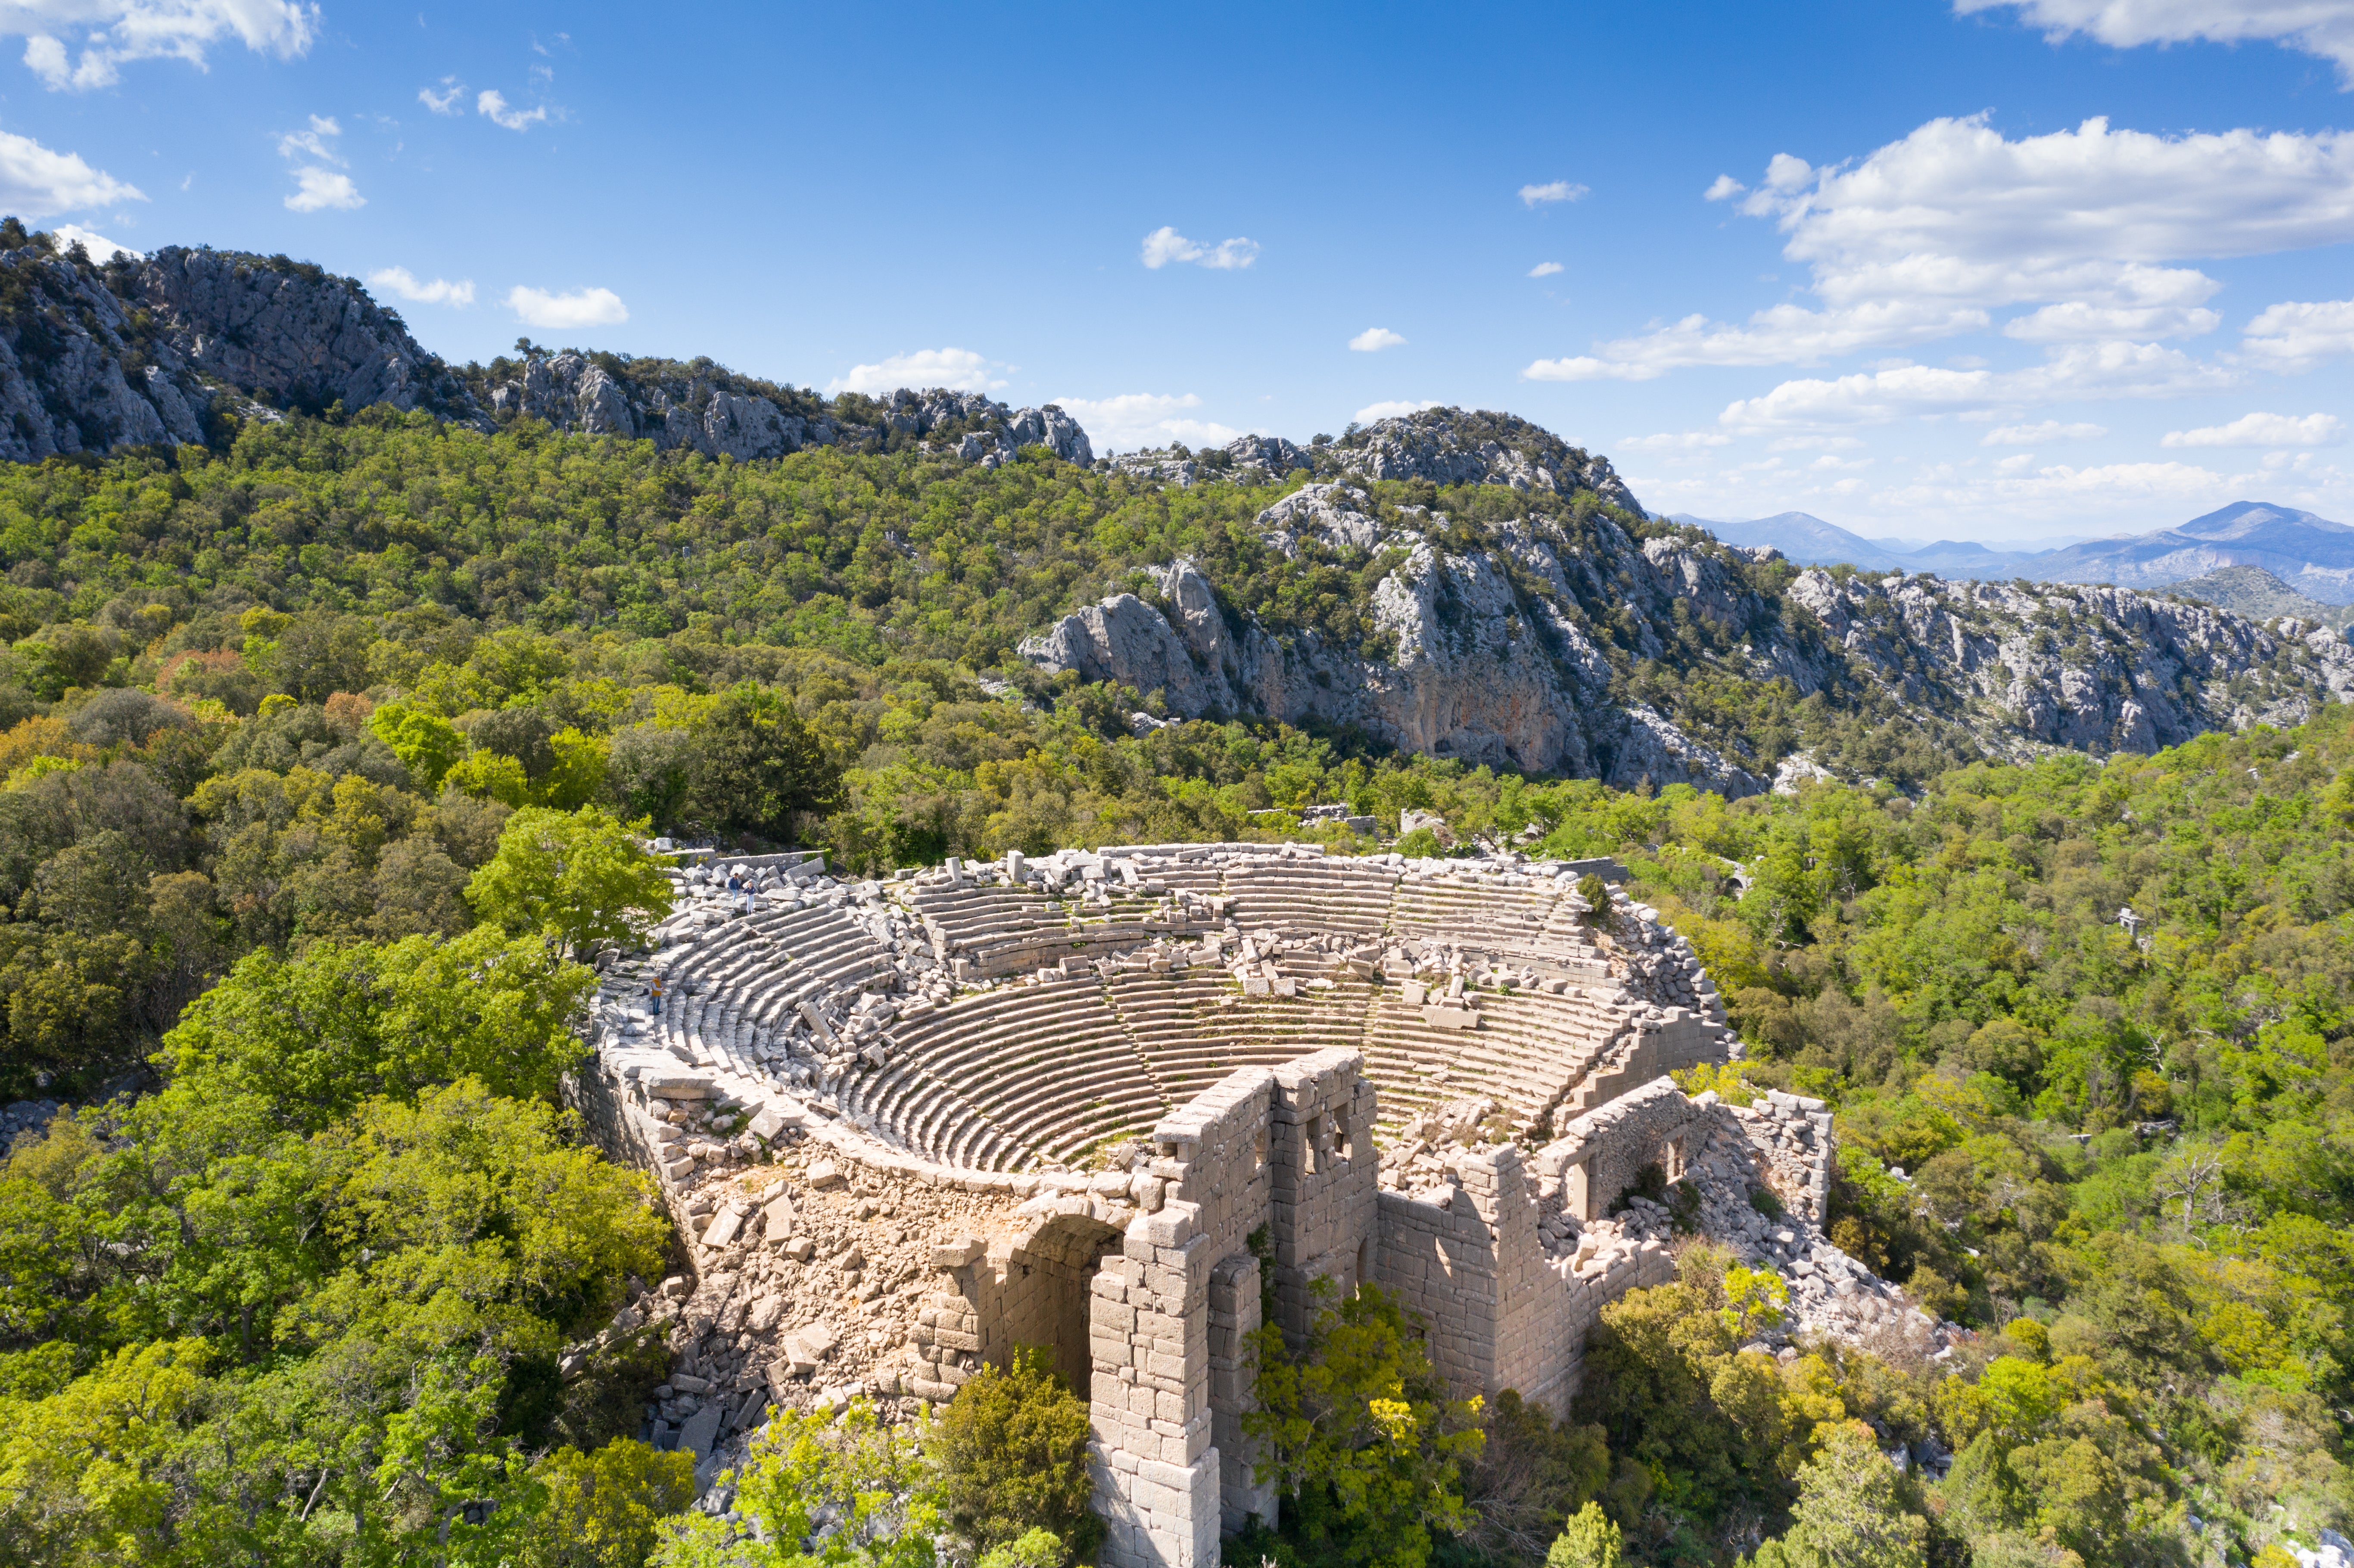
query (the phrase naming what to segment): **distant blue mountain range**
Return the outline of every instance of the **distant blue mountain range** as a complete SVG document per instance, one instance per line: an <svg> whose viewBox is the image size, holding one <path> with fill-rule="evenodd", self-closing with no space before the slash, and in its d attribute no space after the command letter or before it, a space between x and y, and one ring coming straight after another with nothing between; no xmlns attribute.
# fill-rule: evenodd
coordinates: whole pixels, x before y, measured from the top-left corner
<svg viewBox="0 0 2354 1568"><path fill-rule="evenodd" d="M1915 547L1870 539L1799 511L1738 523L1676 514L1672 520L1701 526L1729 544L1773 546L1801 565L1847 564L1863 569L1931 573L1946 578L2009 578L2155 588L2232 566L2262 567L2296 591L2331 604L2354 604L2354 528L2303 511L2264 503L2240 502L2173 527L2147 534L2081 541L2058 548L2031 552L2005 551L1969 542L1942 541Z"/></svg>

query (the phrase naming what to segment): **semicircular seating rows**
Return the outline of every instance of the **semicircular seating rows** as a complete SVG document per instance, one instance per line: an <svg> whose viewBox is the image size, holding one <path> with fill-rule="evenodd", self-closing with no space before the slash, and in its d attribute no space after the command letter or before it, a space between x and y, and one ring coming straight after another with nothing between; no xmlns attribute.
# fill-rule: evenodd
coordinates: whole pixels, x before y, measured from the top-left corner
<svg viewBox="0 0 2354 1568"><path fill-rule="evenodd" d="M1158 846L1064 858L1042 886L994 864L934 871L766 914L718 918L657 958L674 1001L659 1017L630 1024L681 1060L795 1085L882 1140L946 1166L1012 1172L1077 1164L1099 1143L1146 1133L1162 1116L1245 1065L1272 1066L1330 1046L1362 1050L1389 1128L1442 1102L1488 1098L1518 1131L1542 1128L1718 1047L1724 1017L1689 949L1638 906L1620 906L1610 947L1596 942L1571 875L1528 864L1328 859L1285 846ZM903 990L926 970L937 1000L913 1001L854 1053L833 1033L859 1005Z"/></svg>

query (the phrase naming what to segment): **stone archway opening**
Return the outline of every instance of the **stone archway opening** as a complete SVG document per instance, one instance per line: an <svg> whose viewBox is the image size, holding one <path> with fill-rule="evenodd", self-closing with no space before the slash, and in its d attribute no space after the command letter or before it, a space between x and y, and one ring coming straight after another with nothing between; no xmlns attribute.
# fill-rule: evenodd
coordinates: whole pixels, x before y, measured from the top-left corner
<svg viewBox="0 0 2354 1568"><path fill-rule="evenodd" d="M1055 1216L1011 1254L998 1322L984 1352L996 1364L1010 1364L1017 1346L1044 1347L1050 1364L1081 1399L1089 1399L1094 1364L1090 1346L1090 1315L1094 1277L1106 1258L1121 1251L1122 1233L1113 1225L1082 1213Z"/></svg>

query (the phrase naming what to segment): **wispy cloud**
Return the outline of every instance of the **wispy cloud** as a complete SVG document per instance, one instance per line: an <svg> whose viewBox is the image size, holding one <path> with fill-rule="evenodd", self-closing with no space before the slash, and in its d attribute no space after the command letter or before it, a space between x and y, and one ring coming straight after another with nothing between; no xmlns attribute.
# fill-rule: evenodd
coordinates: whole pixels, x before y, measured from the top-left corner
<svg viewBox="0 0 2354 1568"><path fill-rule="evenodd" d="M50 231L59 247L69 247L76 243L80 243L93 260L103 263L118 253L135 260L143 259L143 253L126 247L84 228L69 223L56 225Z"/></svg>
<svg viewBox="0 0 2354 1568"><path fill-rule="evenodd" d="M535 123L548 120L549 111L543 105L525 111L511 106L498 90L484 90L477 97L477 109L479 113L503 128L521 132Z"/></svg>
<svg viewBox="0 0 2354 1568"><path fill-rule="evenodd" d="M1407 341L1403 335L1384 327L1374 326L1369 328L1350 339L1347 345L1352 351L1370 353L1405 344Z"/></svg>
<svg viewBox="0 0 2354 1568"><path fill-rule="evenodd" d="M1081 423L1102 451L1165 446L1173 440L1194 446L1226 443L1243 433L1240 429L1193 416L1203 403L1196 394L1128 393L1101 398L1058 397L1052 400Z"/></svg>
<svg viewBox="0 0 2354 1568"><path fill-rule="evenodd" d="M474 303L475 289L472 280L451 281L438 278L429 281L419 281L406 267L393 266L371 272L366 279L371 286L388 291L410 302L464 307Z"/></svg>
<svg viewBox="0 0 2354 1568"><path fill-rule="evenodd" d="M0 205L27 217L114 205L122 201L149 199L136 187L89 165L80 156L47 148L29 137L9 132L0 132Z"/></svg>
<svg viewBox="0 0 2354 1568"><path fill-rule="evenodd" d="M290 159L316 159L319 163L295 169L296 191L285 197L283 205L292 211L308 213L329 209L355 209L366 204L351 177L325 165L342 166L345 162L331 146L342 132L335 118L310 115L307 129L281 134L277 149L281 156Z"/></svg>
<svg viewBox="0 0 2354 1568"><path fill-rule="evenodd" d="M1257 241L1242 237L1227 238L1213 248L1185 238L1172 226L1164 226L1144 238L1140 258L1147 270L1158 270L1173 262L1195 264L1210 270L1238 270L1250 267L1262 249Z"/></svg>
<svg viewBox="0 0 2354 1568"><path fill-rule="evenodd" d="M318 7L294 0L17 0L0 8L0 36L26 36L25 65L52 90L86 90L114 85L123 64L147 58L172 58L206 69L207 48L232 35L251 50L290 58L304 53L317 34Z"/></svg>
<svg viewBox="0 0 2354 1568"><path fill-rule="evenodd" d="M1564 265L1556 261L1543 261L1531 269L1527 275L1531 278L1541 278L1559 274L1564 270Z"/></svg>
<svg viewBox="0 0 2354 1568"><path fill-rule="evenodd" d="M977 352L951 346L897 354L873 364L859 364L829 385L829 392L852 391L872 396L889 393L902 387L924 391L934 387L970 392L991 392L1007 384L995 373L1008 367L994 364Z"/></svg>
<svg viewBox="0 0 2354 1568"><path fill-rule="evenodd" d="M277 146L281 156L290 158L307 156L340 165L345 162L330 148L329 142L341 134L340 124L334 118L311 115L308 129L282 134Z"/></svg>
<svg viewBox="0 0 2354 1568"><path fill-rule="evenodd" d="M2334 446L2344 443L2345 423L2338 416L2319 412L2299 418L2264 412L2252 412L2223 425L2168 432L2159 444L2169 449L2221 448L2285 448Z"/></svg>
<svg viewBox="0 0 2354 1568"><path fill-rule="evenodd" d="M1730 444L1732 438L1719 431L1687 430L1624 438L1617 444L1619 450L1649 454L1696 450L1717 448Z"/></svg>
<svg viewBox="0 0 2354 1568"><path fill-rule="evenodd" d="M2354 355L2354 299L2339 301L2285 302L2267 307L2246 328L2241 351L2243 357L2268 369L2300 373L2330 359Z"/></svg>
<svg viewBox="0 0 2354 1568"><path fill-rule="evenodd" d="M442 90L437 92L430 87L420 89L417 100L431 111L439 115L452 117L460 116L463 111L459 106L464 91L463 85L454 77L441 78Z"/></svg>
<svg viewBox="0 0 2354 1568"><path fill-rule="evenodd" d="M1416 400L1397 399L1373 402L1357 410L1353 418L1359 423L1369 423L1387 418L1401 418L1426 409L1441 406L1437 400Z"/></svg>
<svg viewBox="0 0 2354 1568"><path fill-rule="evenodd" d="M1548 183L1525 185L1519 189L1518 196L1525 206L1532 208L1542 205L1573 202L1588 193L1590 187L1563 180L1557 180Z"/></svg>
<svg viewBox="0 0 2354 1568"><path fill-rule="evenodd" d="M2043 445L2056 442L2097 440L2109 434L2107 427L2087 422L2068 422L2048 419L2031 424L2009 424L1990 429L1980 439L1980 445L1990 447L2006 446L2021 447Z"/></svg>
<svg viewBox="0 0 2354 1568"><path fill-rule="evenodd" d="M527 324L555 330L616 324L628 321L628 311L620 297L609 289L594 287L561 293L519 285L512 289L506 300L507 307Z"/></svg>
<svg viewBox="0 0 2354 1568"><path fill-rule="evenodd" d="M1955 11L1964 15L1996 9L2016 10L2021 21L2042 28L2052 40L2081 33L2118 48L2201 40L2228 43L2254 39L2274 41L2336 62L2345 81L2354 86L2354 6L2342 0L1955 0Z"/></svg>
<svg viewBox="0 0 2354 1568"><path fill-rule="evenodd" d="M329 209L355 209L366 204L348 175L317 166L305 166L296 170L297 191L284 198L283 205L292 211L308 213Z"/></svg>

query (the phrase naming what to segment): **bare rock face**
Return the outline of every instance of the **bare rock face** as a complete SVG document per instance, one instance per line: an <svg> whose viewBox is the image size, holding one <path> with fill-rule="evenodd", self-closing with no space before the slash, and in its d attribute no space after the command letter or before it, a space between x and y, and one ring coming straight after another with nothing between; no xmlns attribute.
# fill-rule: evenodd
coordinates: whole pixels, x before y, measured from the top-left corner
<svg viewBox="0 0 2354 1568"><path fill-rule="evenodd" d="M419 346L398 316L376 304L355 281L334 276L311 264L228 252L166 247L138 264L125 291L145 310L197 374L278 405L320 410L340 401L350 411L378 404L464 418L477 412L464 389L440 359Z"/></svg>
<svg viewBox="0 0 2354 1568"><path fill-rule="evenodd" d="M737 376L704 358L686 363L568 353L526 355L517 374L486 388L494 418L537 418L561 429L652 441L659 450L691 448L708 456L749 461L779 457L813 446L846 445L857 450L914 440L952 451L962 460L994 467L1027 446L1044 447L1066 461L1086 465L1095 461L1085 431L1057 406L1013 410L980 395L938 389L919 393L902 387L871 412L843 403L832 406L811 393Z"/></svg>
<svg viewBox="0 0 2354 1568"><path fill-rule="evenodd" d="M1645 512L1606 458L1587 453L1523 418L1506 414L1447 407L1380 420L1340 438L1302 447L1281 438L1253 434L1236 438L1221 448L1143 450L1111 459L1114 469L1150 482L1184 485L1209 481L1259 484L1279 482L1295 471L1330 481L1421 480L1441 486L1486 483L1569 497L1584 493L1601 503L1644 517Z"/></svg>
<svg viewBox="0 0 2354 1568"><path fill-rule="evenodd" d="M1375 505L1369 492L1349 482L1313 482L1283 496L1255 520L1262 539L1288 556L1311 548L1394 563L1371 590L1373 635L1351 645L1229 615L1196 563L1181 559L1161 570L1153 602L1125 592L1078 609L1020 647L1036 666L1161 693L1170 711L1191 717L1237 714L1357 726L1394 746L1495 765L1598 778L1620 787L1684 783L1744 796L1823 773L1813 761L1750 753L1744 738L1712 739L1628 678L1673 661L1737 683L1785 683L1797 700L1816 694L1850 712L1890 702L1961 730L1988 754L2020 758L2055 748L2147 753L2217 726L2299 723L2327 701L2354 701L2354 650L2331 628L2294 620L2264 628L2213 609L2109 588L2036 587L1792 571L1774 552L1730 549L1693 528L1660 531L1623 509L1590 510L1613 475L1587 462L1569 481L1569 518L1541 511L1477 529L1478 547L1461 550L1443 512ZM1420 473L1495 474L1503 460L1477 451L1458 456L1405 443ZM1525 476L1532 488L1565 482L1536 463ZM1693 631L1713 653L1692 655Z"/></svg>
<svg viewBox="0 0 2354 1568"><path fill-rule="evenodd" d="M1644 511L1606 458L1586 453L1526 420L1511 415L1446 408L1379 421L1318 451L1318 471L1361 474L1369 480L1424 480L1443 486L1469 483L1494 483L1522 491L1548 491L1565 497L1585 491L1607 504L1644 516Z"/></svg>
<svg viewBox="0 0 2354 1568"><path fill-rule="evenodd" d="M139 323L107 285L101 270L86 261L28 245L0 251L0 460L25 461L129 445L200 441L211 396L181 352Z"/></svg>

